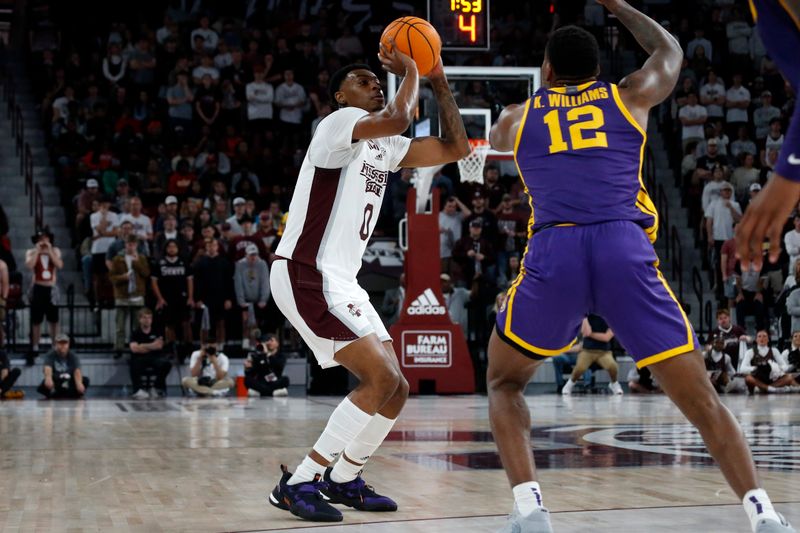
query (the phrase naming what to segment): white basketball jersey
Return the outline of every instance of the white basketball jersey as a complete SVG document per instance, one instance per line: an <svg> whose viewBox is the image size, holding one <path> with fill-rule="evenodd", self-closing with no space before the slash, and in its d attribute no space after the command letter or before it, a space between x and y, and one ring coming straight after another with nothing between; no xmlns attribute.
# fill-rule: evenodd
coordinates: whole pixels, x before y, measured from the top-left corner
<svg viewBox="0 0 800 533"><path fill-rule="evenodd" d="M279 256L312 266L322 273L326 294L343 293L343 297L351 299L356 295L346 293L357 289L356 276L361 267L363 254L377 222L388 181L388 174L398 170L398 165L407 153L411 139L399 136L352 142L354 125L369 112L359 108L344 108L334 112L320 122L311 141L300 171L290 206L285 230L275 253Z"/></svg>

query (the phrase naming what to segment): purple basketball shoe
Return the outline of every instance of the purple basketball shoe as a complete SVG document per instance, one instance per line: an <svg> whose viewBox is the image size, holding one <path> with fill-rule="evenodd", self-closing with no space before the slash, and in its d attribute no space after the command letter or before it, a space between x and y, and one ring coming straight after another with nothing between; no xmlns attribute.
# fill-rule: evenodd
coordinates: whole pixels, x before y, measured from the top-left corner
<svg viewBox="0 0 800 533"><path fill-rule="evenodd" d="M274 506L289 511L294 515L305 520L320 522L336 522L344 520L341 512L325 501L320 491L326 487L326 483L321 482L318 474L313 481L300 483L288 486L288 481L292 475L284 464L280 466L283 474L278 484L269 496L269 502Z"/></svg>
<svg viewBox="0 0 800 533"><path fill-rule="evenodd" d="M397 510L397 504L390 498L377 494L371 486L366 484L360 474L352 481L343 483L333 482L330 476L332 470L330 466L325 472L323 478L323 485L319 490L333 503L343 504L361 511L380 512L393 512Z"/></svg>

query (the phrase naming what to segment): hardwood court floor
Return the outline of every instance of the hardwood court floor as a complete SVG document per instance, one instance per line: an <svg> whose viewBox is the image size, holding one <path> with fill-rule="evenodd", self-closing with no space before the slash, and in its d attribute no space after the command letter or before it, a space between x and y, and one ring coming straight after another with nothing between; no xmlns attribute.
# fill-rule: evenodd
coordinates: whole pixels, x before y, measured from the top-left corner
<svg viewBox="0 0 800 533"><path fill-rule="evenodd" d="M298 531L401 533L413 532L458 533L494 531L502 524L513 502L490 436L485 396L411 398L393 433L365 471L367 481L400 502L398 513L370 514L344 509L345 522L328 526L303 522L267 504L266 497L278 478L281 461L294 467L317 437L339 398L224 399L206 400L170 398L165 401L100 400L49 402L44 401L0 402L0 532L57 531L217 532ZM659 532L745 533L750 530L743 512L705 452L697 435L664 397L528 396L527 400L535 422L534 441L546 505L551 509L556 533ZM753 448L764 483L780 510L797 525L800 521L800 396L724 398L743 425Z"/></svg>

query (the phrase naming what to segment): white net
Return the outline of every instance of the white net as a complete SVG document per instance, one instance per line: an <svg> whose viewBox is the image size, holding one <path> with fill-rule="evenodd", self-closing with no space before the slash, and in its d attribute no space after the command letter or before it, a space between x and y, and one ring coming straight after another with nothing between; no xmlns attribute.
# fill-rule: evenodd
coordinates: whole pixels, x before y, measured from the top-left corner
<svg viewBox="0 0 800 533"><path fill-rule="evenodd" d="M470 154L457 162L462 182L469 182L483 184L483 170L487 155L490 149L489 141L485 139L470 139L469 141L471 148Z"/></svg>

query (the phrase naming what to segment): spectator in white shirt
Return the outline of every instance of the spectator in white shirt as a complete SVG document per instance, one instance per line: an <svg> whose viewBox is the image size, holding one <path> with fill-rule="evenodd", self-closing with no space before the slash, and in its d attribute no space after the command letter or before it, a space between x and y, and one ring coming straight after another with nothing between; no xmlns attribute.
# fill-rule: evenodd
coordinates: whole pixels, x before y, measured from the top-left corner
<svg viewBox="0 0 800 533"><path fill-rule="evenodd" d="M720 118L724 116L723 107L725 103L725 97L726 93L724 85L713 70L709 70L707 77L706 83L701 86L700 91L700 103L705 106L708 116L712 118Z"/></svg>
<svg viewBox="0 0 800 533"><path fill-rule="evenodd" d="M726 121L730 132L736 132L740 126L746 126L748 122L748 109L751 99L750 91L742 85L742 75L738 73L733 75L733 83L726 93Z"/></svg>
<svg viewBox="0 0 800 533"><path fill-rule="evenodd" d="M704 31L701 27L694 30L695 38L690 41L687 45L686 54L687 57L694 57L695 48L700 47L704 48L705 56L709 61L713 61L712 54L712 44L709 40L704 38Z"/></svg>
<svg viewBox="0 0 800 533"><path fill-rule="evenodd" d="M753 31L749 39L749 54L752 67L757 70L766 54L766 49L761 39L758 31Z"/></svg>
<svg viewBox="0 0 800 533"><path fill-rule="evenodd" d="M350 59L362 56L364 52L362 44L357 36L352 34L352 29L347 25L345 25L342 30L342 35L334 42L334 50L337 55Z"/></svg>
<svg viewBox="0 0 800 533"><path fill-rule="evenodd" d="M200 27L192 31L190 35L190 46L193 46L195 37L199 35L204 38L204 48L209 51L212 51L216 49L218 44L219 38L216 32L210 28L210 21L208 16L202 16L200 19Z"/></svg>
<svg viewBox="0 0 800 533"><path fill-rule="evenodd" d="M222 351L218 352L214 339L208 338L200 349L192 353L189 365L191 375L182 379L182 386L193 391L199 396L225 396L234 385L234 381L228 376L229 366L229 359Z"/></svg>
<svg viewBox="0 0 800 533"><path fill-rule="evenodd" d="M698 99L697 94L692 92L688 96L687 104L680 109L679 116L682 126L682 142L684 150L688 142L701 142L704 138L704 130L703 126L705 123L708 115L704 106L698 104Z"/></svg>
<svg viewBox="0 0 800 533"><path fill-rule="evenodd" d="M218 83L220 76L219 70L214 65L214 60L212 54L207 54L202 57L201 64L193 69L192 76L195 85L200 85L204 76L206 75L210 76L215 86Z"/></svg>
<svg viewBox="0 0 800 533"><path fill-rule="evenodd" d="M439 220L440 236L440 246L441 272L449 272L453 247L457 241L461 239L463 222L471 213L468 207L464 204L455 196L451 196L446 201L444 207L438 216Z"/></svg>
<svg viewBox="0 0 800 533"><path fill-rule="evenodd" d="M275 98L274 90L272 86L264 80L265 74L262 68L256 68L254 71L254 80L246 85L247 111L248 121L253 128L258 131L263 131L271 122L273 118L273 102Z"/></svg>
<svg viewBox="0 0 800 533"><path fill-rule="evenodd" d="M747 126L743 125L738 127L737 132L737 139L731 143L730 155L737 159L742 153L749 153L755 155L757 152L755 142L748 138L748 131Z"/></svg>
<svg viewBox="0 0 800 533"><path fill-rule="evenodd" d="M743 152L739 159L742 161L742 165L736 168L732 174L731 181L735 188L736 198L742 198L747 194L751 185L760 181L760 170L754 167L755 156L747 152Z"/></svg>
<svg viewBox="0 0 800 533"><path fill-rule="evenodd" d="M769 131L765 141L765 148L761 152L761 162L762 166L769 166L767 159L767 154L772 150L779 152L784 142L784 136L781 131L782 127L781 118L773 118L769 124Z"/></svg>
<svg viewBox="0 0 800 533"><path fill-rule="evenodd" d="M720 197L712 201L705 211L706 227L709 249L714 249L715 279L718 287L722 287L722 275L720 258L722 247L726 240L733 238L734 234L734 224L742 219L742 211L740 205L733 198L733 186L729 183L723 183L720 192Z"/></svg>
<svg viewBox="0 0 800 533"><path fill-rule="evenodd" d="M786 250L789 255L789 265L791 266L796 265L798 259L800 259L800 214L796 214L793 220L794 229L786 233L784 237L784 243Z"/></svg>
<svg viewBox="0 0 800 533"><path fill-rule="evenodd" d="M772 105L772 94L770 90L766 90L761 93L761 107L755 110L753 115L753 120L755 127L756 140L761 141L765 139L769 131L771 121L776 118L780 118L781 113L779 109Z"/></svg>
<svg viewBox="0 0 800 533"><path fill-rule="evenodd" d="M130 201L130 212L124 215L120 218L120 222L129 221L133 224L133 233L148 245L153 241L153 229L151 219L146 215L142 213L142 204L141 199L137 197L133 197Z"/></svg>
<svg viewBox="0 0 800 533"><path fill-rule="evenodd" d="M233 64L233 57L231 52L228 47L227 43L223 40L219 41L217 54L214 57L214 66L221 71Z"/></svg>
<svg viewBox="0 0 800 533"><path fill-rule="evenodd" d="M720 192L723 187L729 185L728 183L724 181L724 171L721 165L717 164L712 168L712 179L707 182L704 187L702 192L701 203L703 211L705 212L713 201L720 197Z"/></svg>
<svg viewBox="0 0 800 533"><path fill-rule="evenodd" d="M743 20L742 13L738 8L733 8L731 15L731 19L726 26L726 34L728 41L729 60L734 64L739 61L746 60L749 54L749 38L753 32L752 28L748 23Z"/></svg>
<svg viewBox="0 0 800 533"><path fill-rule="evenodd" d="M284 82L277 87L275 97L275 102L280 108L280 112L279 117L282 122L295 125L299 125L302 120L303 110L307 103L307 96L305 91L302 86L294 82L294 73L291 69L284 72Z"/></svg>

